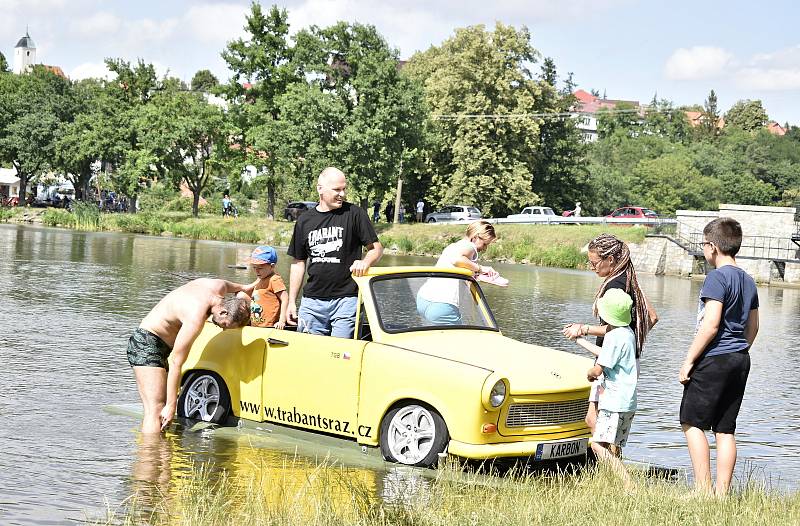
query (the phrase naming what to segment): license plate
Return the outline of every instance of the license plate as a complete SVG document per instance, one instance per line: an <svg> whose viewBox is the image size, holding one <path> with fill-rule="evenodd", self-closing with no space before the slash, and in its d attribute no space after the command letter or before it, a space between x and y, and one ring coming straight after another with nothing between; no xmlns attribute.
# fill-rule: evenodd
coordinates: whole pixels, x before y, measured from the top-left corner
<svg viewBox="0 0 800 526"><path fill-rule="evenodd" d="M564 441L538 444L535 459L540 460L564 458L585 455L587 450L588 439L578 439L580 440Z"/></svg>

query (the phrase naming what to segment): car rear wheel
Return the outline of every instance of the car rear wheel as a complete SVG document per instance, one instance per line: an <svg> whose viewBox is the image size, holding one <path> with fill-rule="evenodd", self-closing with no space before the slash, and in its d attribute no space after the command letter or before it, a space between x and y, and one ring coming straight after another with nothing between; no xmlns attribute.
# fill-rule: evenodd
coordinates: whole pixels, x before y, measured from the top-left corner
<svg viewBox="0 0 800 526"><path fill-rule="evenodd" d="M444 452L449 438L446 424L440 414L431 407L416 403L410 403L393 408L387 413L381 423L380 434L380 446L383 457L390 461L412 466L430 467L435 466L439 459L439 454Z"/></svg>
<svg viewBox="0 0 800 526"><path fill-rule="evenodd" d="M224 423L230 413L230 395L224 382L217 374L208 372L192 372L188 377L184 384L179 397L177 411L180 416L196 420L218 424Z"/></svg>

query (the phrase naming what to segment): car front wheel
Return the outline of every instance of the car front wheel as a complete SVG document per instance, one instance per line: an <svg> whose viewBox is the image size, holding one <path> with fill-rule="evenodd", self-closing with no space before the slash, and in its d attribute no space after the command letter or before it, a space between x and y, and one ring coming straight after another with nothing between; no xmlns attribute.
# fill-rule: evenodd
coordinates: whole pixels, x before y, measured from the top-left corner
<svg viewBox="0 0 800 526"><path fill-rule="evenodd" d="M437 221L433 218L430 218L426 221L429 223L434 223Z"/></svg>
<svg viewBox="0 0 800 526"><path fill-rule="evenodd" d="M380 435L380 446L383 457L390 461L412 466L430 467L435 466L439 459L439 454L444 452L449 439L447 427L441 415L431 407L415 403L411 403L396 407L389 411L381 422Z"/></svg>
<svg viewBox="0 0 800 526"><path fill-rule="evenodd" d="M230 395L224 382L218 375L208 372L192 372L185 382L178 400L177 415L191 419L218 424L224 423L230 413Z"/></svg>

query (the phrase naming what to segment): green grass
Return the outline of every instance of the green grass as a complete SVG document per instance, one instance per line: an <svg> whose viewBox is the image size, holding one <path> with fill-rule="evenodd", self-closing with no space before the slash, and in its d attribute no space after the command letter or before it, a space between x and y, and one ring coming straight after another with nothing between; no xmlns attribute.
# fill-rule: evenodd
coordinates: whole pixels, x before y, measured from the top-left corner
<svg viewBox="0 0 800 526"><path fill-rule="evenodd" d="M612 524L629 525L787 525L800 523L800 494L775 492L752 482L741 483L727 499L716 499L696 495L682 482L677 483L645 478L641 473L634 473L634 489L626 492L614 475L601 467L588 469L578 474L516 475L495 478L469 474L451 466L432 473L434 479L423 478L416 472L399 469L394 475L394 484L388 484L383 473L368 477L351 468L320 465L298 473L292 465L279 470L250 466L244 473L224 473L212 476L209 468L200 466L165 485L162 489L134 495L118 507L110 508L104 517L93 520L95 524L183 524L200 526L243 525L324 525L399 526L478 525L495 526L567 524L592 526Z"/></svg>
<svg viewBox="0 0 800 526"><path fill-rule="evenodd" d="M289 222L263 219L251 215L225 219L215 214L202 214L196 219L186 211L142 212L135 214L100 214L91 206L79 207L72 213L58 209L48 209L41 218L45 225L90 230L115 231L256 244L263 243L279 246L287 246L291 237L294 224ZM604 225L512 225L497 224L498 239L487 250L481 259L514 263L524 263L563 268L585 268L586 260L581 250L591 239L604 232L613 233L628 243L641 243L647 230L643 227L624 227ZM380 224L378 228L380 240L388 251L403 255L438 256L447 245L461 238L466 230L466 225L403 224L390 226Z"/></svg>

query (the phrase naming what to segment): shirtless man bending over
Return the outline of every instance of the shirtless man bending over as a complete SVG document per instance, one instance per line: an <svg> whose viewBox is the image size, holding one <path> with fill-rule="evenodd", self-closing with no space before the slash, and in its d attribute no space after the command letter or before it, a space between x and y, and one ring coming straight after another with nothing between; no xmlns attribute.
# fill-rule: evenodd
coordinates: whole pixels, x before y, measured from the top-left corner
<svg viewBox="0 0 800 526"><path fill-rule="evenodd" d="M128 360L133 368L144 410L142 433L156 433L165 428L175 415L182 366L194 341L201 331L205 321L211 314L213 323L223 329L244 327L250 321L250 306L246 300L239 298L224 300L224 294L243 291L252 295L252 285L241 285L218 279L203 278L194 280L167 294L147 315L129 339L127 350Z"/></svg>

